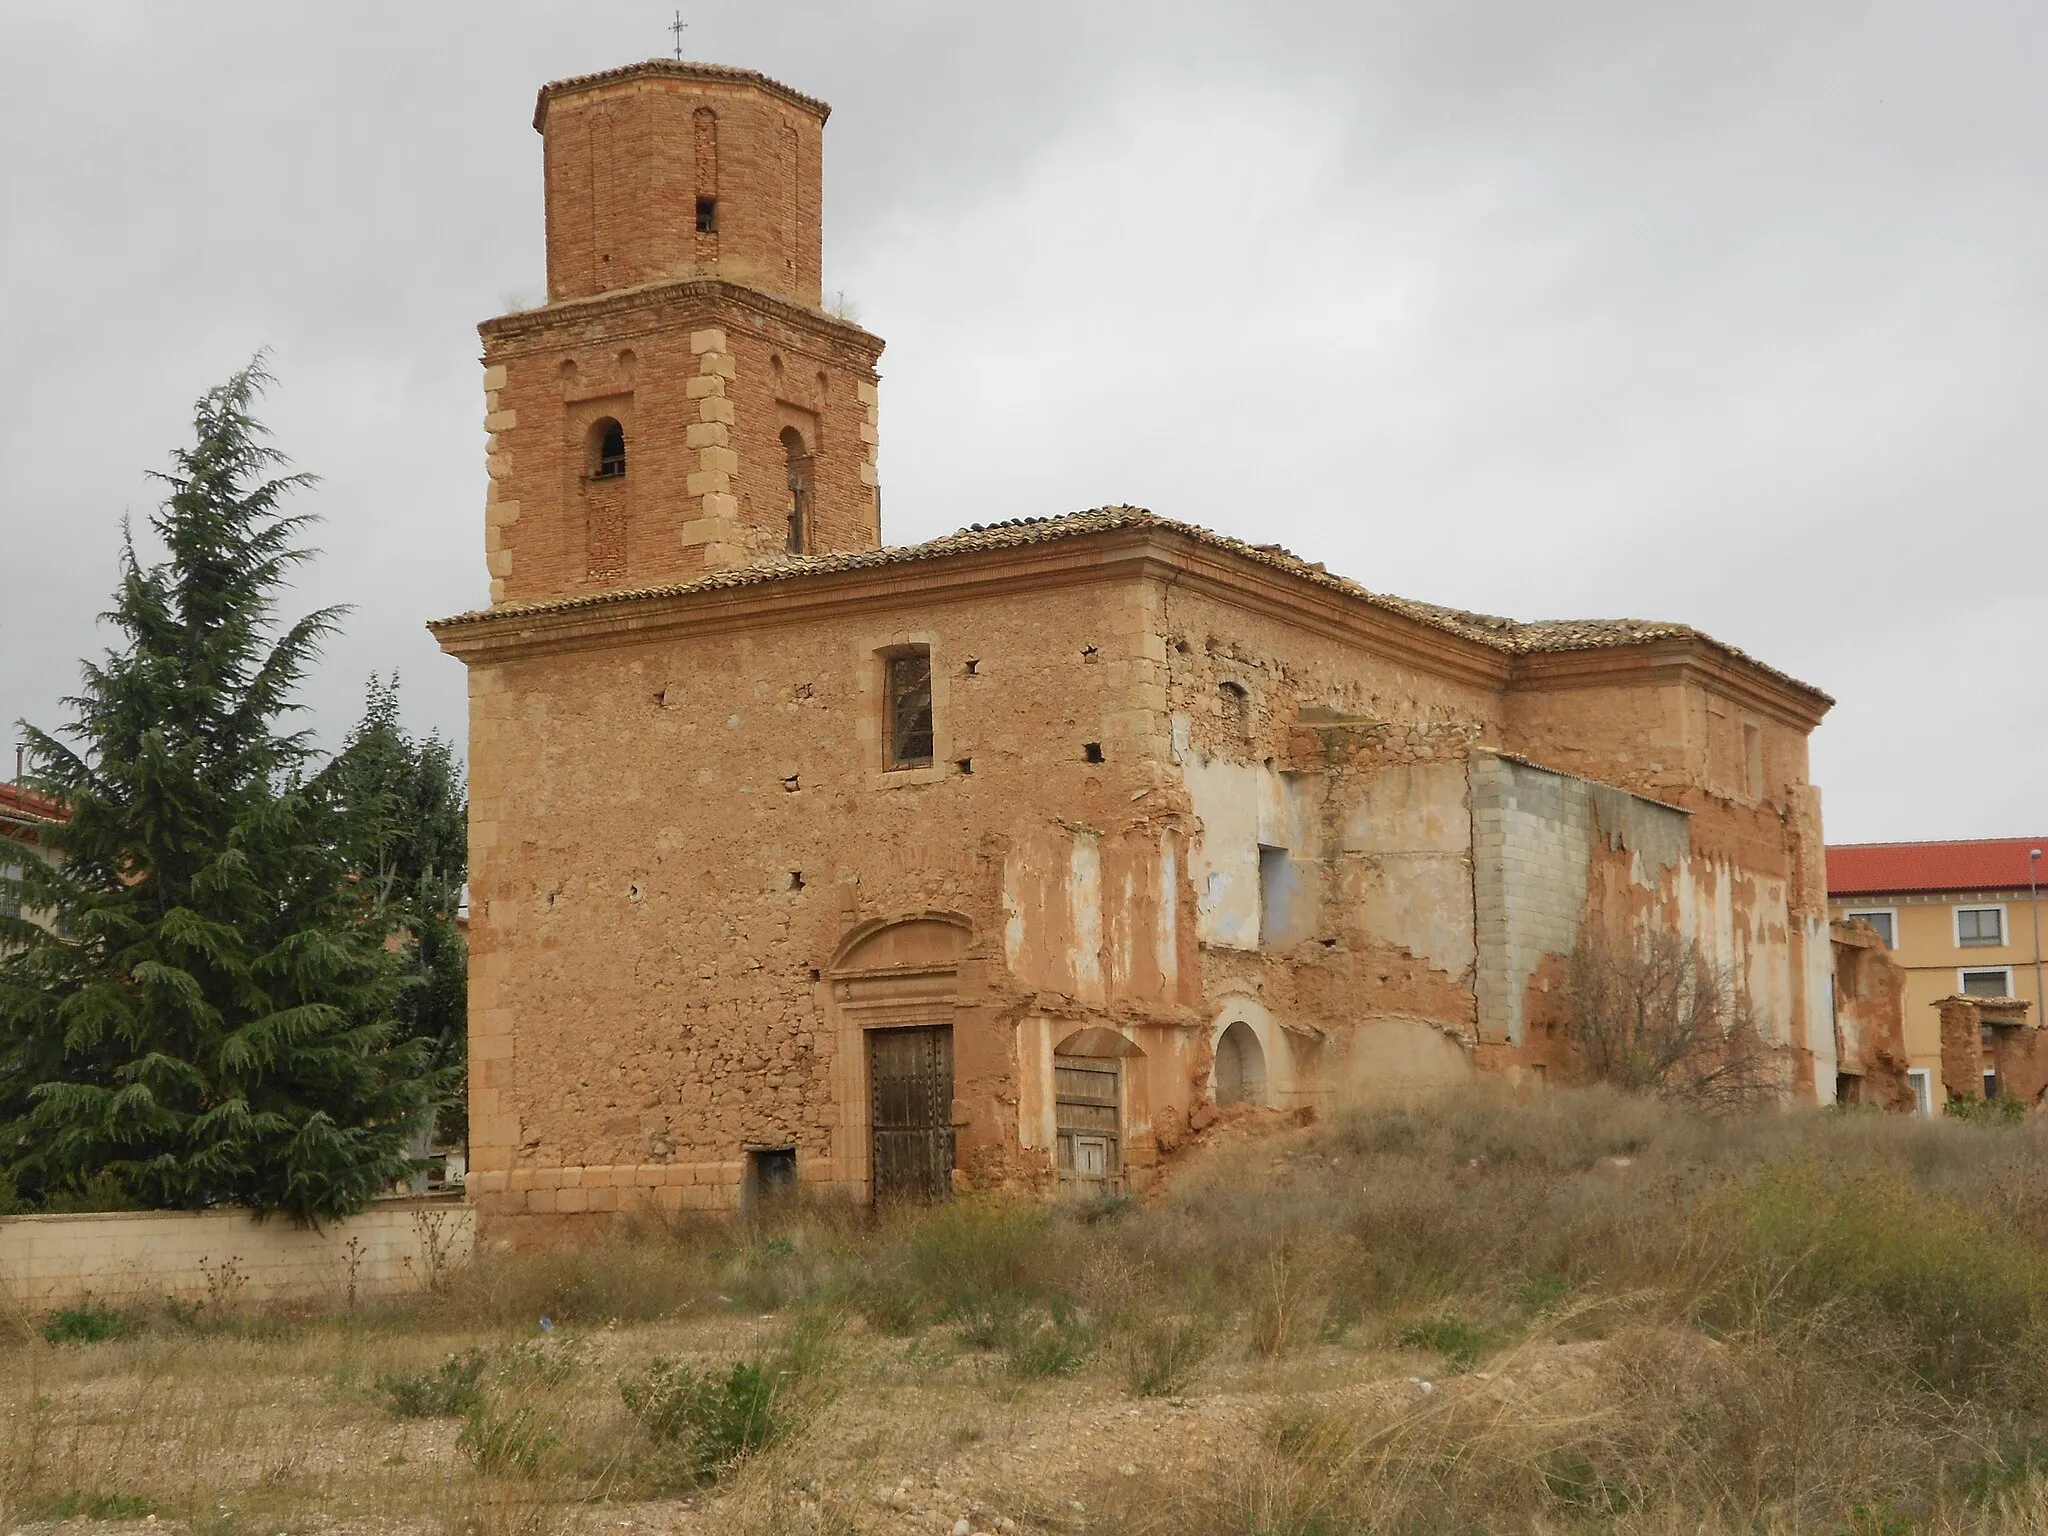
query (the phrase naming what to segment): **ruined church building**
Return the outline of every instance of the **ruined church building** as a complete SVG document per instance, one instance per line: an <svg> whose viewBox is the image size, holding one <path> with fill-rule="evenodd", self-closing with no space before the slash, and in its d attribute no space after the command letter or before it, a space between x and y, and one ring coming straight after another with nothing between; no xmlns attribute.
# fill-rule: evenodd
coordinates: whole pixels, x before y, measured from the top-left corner
<svg viewBox="0 0 2048 1536"><path fill-rule="evenodd" d="M1588 926L1677 930L1738 971L1799 1102L1833 1099L1838 1070L1818 793L1808 783L1808 736L1831 702L1820 692L1679 623L1512 621L1376 594L1297 557L1123 506L971 529L908 548L883 545L877 473L878 338L820 305L822 102L747 70L657 60L545 86L534 119L544 144L548 302L481 326L490 444L485 532L492 606L432 626L471 684L470 1190L487 1225L633 1206L733 1207L758 1183L789 1178L866 1201L996 1187L1061 1194L1137 1187L1214 1104L1314 1105L1394 1085L1569 1074L1562 1012L1568 955Z"/></svg>

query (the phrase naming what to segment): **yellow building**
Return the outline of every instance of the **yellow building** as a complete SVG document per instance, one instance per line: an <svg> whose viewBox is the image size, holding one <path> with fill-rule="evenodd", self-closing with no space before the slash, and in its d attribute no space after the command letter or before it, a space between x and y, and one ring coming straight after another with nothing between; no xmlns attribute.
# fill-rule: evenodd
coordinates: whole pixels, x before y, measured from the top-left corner
<svg viewBox="0 0 2048 1536"><path fill-rule="evenodd" d="M2040 1020L2044 917L2040 910L2040 886L2048 881L2048 837L1968 841L1839 845L1827 848L1830 916L1837 920L1862 919L1876 929L1907 976L1903 1036L1921 1112L1930 1112L1943 1098L1937 1002L1948 996L2014 997L2030 1003L2029 1018Z"/></svg>
<svg viewBox="0 0 2048 1536"><path fill-rule="evenodd" d="M22 918L46 924L48 914L22 907L18 883L29 859L52 860L53 856L44 837L49 828L65 819L63 806L14 783L0 781L0 918Z"/></svg>

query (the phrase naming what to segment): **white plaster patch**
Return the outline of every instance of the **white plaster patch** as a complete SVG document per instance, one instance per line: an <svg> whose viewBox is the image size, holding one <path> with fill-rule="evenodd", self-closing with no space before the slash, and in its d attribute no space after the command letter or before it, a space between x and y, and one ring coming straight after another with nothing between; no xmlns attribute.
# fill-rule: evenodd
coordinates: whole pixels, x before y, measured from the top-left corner
<svg viewBox="0 0 2048 1536"><path fill-rule="evenodd" d="M1068 950L1076 996L1085 1001L1100 1001L1103 995L1101 862L1098 836L1091 833L1075 832L1069 862L1068 900L1072 939Z"/></svg>

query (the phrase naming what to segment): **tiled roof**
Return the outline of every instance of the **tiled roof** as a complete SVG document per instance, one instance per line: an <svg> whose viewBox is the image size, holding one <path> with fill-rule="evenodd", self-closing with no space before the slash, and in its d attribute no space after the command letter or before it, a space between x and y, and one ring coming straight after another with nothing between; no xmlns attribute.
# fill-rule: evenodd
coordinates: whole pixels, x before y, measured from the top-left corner
<svg viewBox="0 0 2048 1536"><path fill-rule="evenodd" d="M1465 611L1371 591L1275 544L1255 545L1130 506L1110 506L1057 517L1029 518L969 528L915 545L782 558L769 562L726 569L668 585L500 606L443 620L431 627L438 631L509 616L563 612L624 601L749 586L802 576L869 569L1007 549L1132 528L1157 528L1281 571L1355 599L1510 654L1552 653L1622 647L1668 639L1694 638L1773 677L1827 700L1826 694L1684 624L1632 619L1522 621Z"/></svg>
<svg viewBox="0 0 2048 1536"><path fill-rule="evenodd" d="M1957 841L1831 845L1826 850L1828 889L1832 897L1962 891L2023 890L2028 884L2031 849L2044 849L2039 878L2048 884L2048 837Z"/></svg>
<svg viewBox="0 0 2048 1536"><path fill-rule="evenodd" d="M33 791L8 783L0 782L0 815L14 820L49 823L67 820L68 814L63 804Z"/></svg>
<svg viewBox="0 0 2048 1536"><path fill-rule="evenodd" d="M817 115L822 123L830 115L829 105L756 71L707 63L656 58L590 74L553 81L541 86L537 99L534 120L536 130L543 128L547 105L552 95L642 76L657 76L687 80L708 80L755 85Z"/></svg>

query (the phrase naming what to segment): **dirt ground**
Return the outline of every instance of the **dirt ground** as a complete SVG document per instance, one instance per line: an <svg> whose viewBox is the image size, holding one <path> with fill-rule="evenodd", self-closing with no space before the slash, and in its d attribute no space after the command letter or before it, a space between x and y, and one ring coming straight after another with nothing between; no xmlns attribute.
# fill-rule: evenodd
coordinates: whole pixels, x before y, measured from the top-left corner
<svg viewBox="0 0 2048 1536"><path fill-rule="evenodd" d="M38 1346L6 1356L15 1381L5 1411L18 1474L24 1446L34 1441L45 1508L40 1519L11 1516L6 1531L396 1533L500 1530L725 1533L736 1529L964 1533L1080 1531L1123 1520L1155 1490L1218 1480L1269 1440L1276 1413L1319 1409L1360 1424L1401 1420L1476 1394L1508 1413L1555 1405L1587 1380L1599 1343L1534 1345L1489 1368L1455 1375L1434 1354L1320 1344L1272 1361L1220 1349L1181 1396L1133 1398L1108 1371L1085 1365L1073 1375L1029 1383L1011 1380L998 1353L967 1348L937 1332L891 1340L845 1318L833 1347L831 1398L792 1440L708 1488L635 1498L630 1485L604 1491L604 1451L630 1434L611 1384L656 1357L711 1364L761 1354L778 1320L712 1316L675 1323L559 1331L530 1341L466 1332L391 1333L332 1323L272 1343L235 1334ZM550 1359L552 1380L517 1393L560 1419L560 1460L530 1478L481 1476L459 1450L457 1417L397 1418L373 1383L381 1372L430 1368L459 1351L477 1348Z"/></svg>

